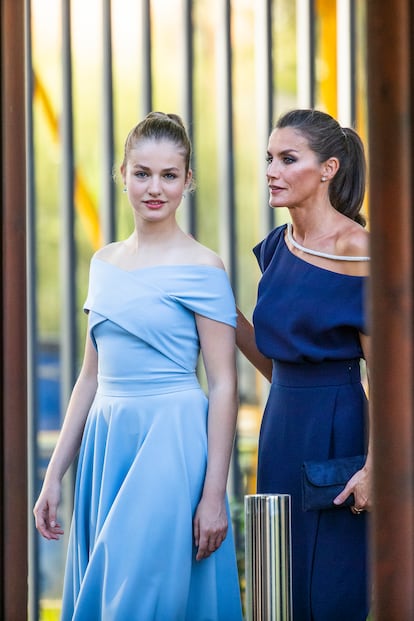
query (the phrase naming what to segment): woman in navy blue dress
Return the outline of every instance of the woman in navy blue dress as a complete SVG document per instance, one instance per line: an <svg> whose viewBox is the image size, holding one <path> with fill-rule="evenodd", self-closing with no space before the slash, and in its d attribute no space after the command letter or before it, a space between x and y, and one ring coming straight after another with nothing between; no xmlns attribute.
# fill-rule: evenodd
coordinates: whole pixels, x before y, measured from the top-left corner
<svg viewBox="0 0 414 621"><path fill-rule="evenodd" d="M294 110L281 117L269 138L267 175L271 208L288 207L292 223L278 227L253 249L262 272L253 318L254 330L240 312L238 322L238 345L245 354L272 382L260 430L257 493L286 493L292 496L292 527L293 615L295 621L365 621L369 610L369 591L367 573L367 512L371 505L371 460L368 437L368 406L360 375L360 360L365 359L369 367L369 342L365 301L369 262L369 240L360 211L365 191L365 160L362 142L353 129L341 127L330 115L314 110ZM304 512L302 507L301 468L304 461L361 455L367 455L364 467L353 476L329 510ZM352 492L355 498L352 507L340 506Z"/></svg>

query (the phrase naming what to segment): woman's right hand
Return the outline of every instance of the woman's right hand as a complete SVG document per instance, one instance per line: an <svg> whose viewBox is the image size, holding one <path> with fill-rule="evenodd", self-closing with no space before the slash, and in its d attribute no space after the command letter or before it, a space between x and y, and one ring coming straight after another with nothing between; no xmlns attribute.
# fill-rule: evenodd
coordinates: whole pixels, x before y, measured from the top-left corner
<svg viewBox="0 0 414 621"><path fill-rule="evenodd" d="M44 485L37 501L34 507L33 511L35 519L36 528L45 539L52 540L58 540L64 532L57 520L57 509L60 502L61 494L61 484L59 483Z"/></svg>

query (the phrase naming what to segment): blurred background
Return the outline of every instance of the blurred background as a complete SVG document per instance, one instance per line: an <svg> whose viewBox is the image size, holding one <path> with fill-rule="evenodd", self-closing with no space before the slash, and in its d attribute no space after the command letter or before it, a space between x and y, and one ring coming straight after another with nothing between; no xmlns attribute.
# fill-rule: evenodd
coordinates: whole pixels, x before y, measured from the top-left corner
<svg viewBox="0 0 414 621"><path fill-rule="evenodd" d="M284 208L275 213L269 209L265 176L267 135L279 115L294 107L317 107L330 113L344 125L353 126L366 141L365 3L350 0L90 0L28 0L27 38L29 97L29 220L32 224L29 245L29 336L32 358L29 367L29 436L30 472L29 507L36 498L82 358L86 324L82 308L87 289L90 257L101 244L130 235L133 219L118 175L127 132L152 109L181 114L194 144L193 168L197 191L183 202L179 212L183 228L221 255L230 275L238 306L250 318L255 302L259 271L251 250L274 226L287 220ZM243 510L244 494L255 492L256 451L262 408L269 386L240 355L239 366L240 413L229 486L242 589L244 567ZM30 516L29 620L58 620L64 565L66 541L46 542L37 536ZM67 533L72 507L73 471L66 476L61 518Z"/></svg>

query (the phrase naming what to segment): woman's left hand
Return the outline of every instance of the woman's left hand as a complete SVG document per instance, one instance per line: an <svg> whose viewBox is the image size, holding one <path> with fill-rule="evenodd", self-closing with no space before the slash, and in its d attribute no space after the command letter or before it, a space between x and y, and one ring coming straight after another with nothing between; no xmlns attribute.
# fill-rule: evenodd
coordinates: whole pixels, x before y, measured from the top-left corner
<svg viewBox="0 0 414 621"><path fill-rule="evenodd" d="M207 499L203 497L198 505L193 522L195 544L198 549L197 551L196 560L202 560L208 557L219 548L227 535L228 525L228 521L225 503L224 499L218 500Z"/></svg>
<svg viewBox="0 0 414 621"><path fill-rule="evenodd" d="M372 507L371 484L371 470L365 465L362 469L356 472L348 482L344 489L333 501L335 505L341 505L347 499L350 494L354 494L354 503L350 510L357 515L364 511L370 511Z"/></svg>

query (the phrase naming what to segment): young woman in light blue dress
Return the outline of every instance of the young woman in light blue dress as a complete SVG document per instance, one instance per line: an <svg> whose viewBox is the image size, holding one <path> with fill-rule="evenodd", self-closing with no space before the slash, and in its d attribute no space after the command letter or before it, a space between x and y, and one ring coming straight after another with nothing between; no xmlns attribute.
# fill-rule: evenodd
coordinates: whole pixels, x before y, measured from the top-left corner
<svg viewBox="0 0 414 621"><path fill-rule="evenodd" d="M237 415L235 348L236 310L231 288L220 258L181 230L175 216L184 192L192 184L191 145L180 117L153 112L134 128L127 137L121 173L134 216L135 230L128 239L107 245L96 253L91 261L89 289L85 307L89 321L83 365L71 397L60 436L46 473L43 487L34 509L37 528L46 539L58 539L63 532L57 515L63 476L79 451L74 510L69 541L61 621L242 621L236 559L226 495L226 485ZM200 386L195 371L201 350L208 384L208 398Z"/></svg>

